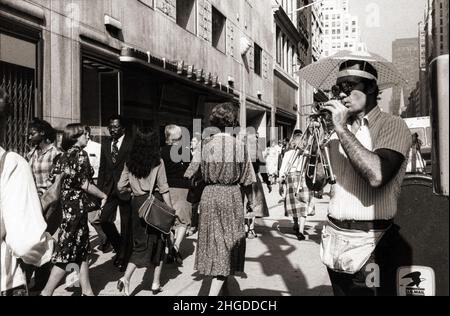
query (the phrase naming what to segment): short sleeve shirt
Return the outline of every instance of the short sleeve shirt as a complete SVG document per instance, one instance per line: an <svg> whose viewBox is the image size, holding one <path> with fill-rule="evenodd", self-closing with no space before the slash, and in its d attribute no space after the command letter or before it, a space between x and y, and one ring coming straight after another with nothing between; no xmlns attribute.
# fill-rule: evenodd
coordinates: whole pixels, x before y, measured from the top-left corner
<svg viewBox="0 0 450 316"><path fill-rule="evenodd" d="M337 220L354 220L358 221L387 220L394 218L397 212L397 203L400 193L408 162L408 156L411 146L411 133L403 119L383 112L376 106L364 119L360 128L355 135L358 140L364 147L373 152L382 149L388 149L401 154L405 159L400 169L392 180L383 187L377 189L373 188L356 172L338 139L337 134L333 136L330 143L330 158L332 167L338 182L332 187L329 215Z"/></svg>

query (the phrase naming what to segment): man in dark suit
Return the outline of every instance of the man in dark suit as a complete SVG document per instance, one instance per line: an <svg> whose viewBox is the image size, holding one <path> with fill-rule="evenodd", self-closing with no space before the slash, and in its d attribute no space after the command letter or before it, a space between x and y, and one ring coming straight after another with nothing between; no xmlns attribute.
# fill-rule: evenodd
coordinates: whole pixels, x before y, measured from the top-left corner
<svg viewBox="0 0 450 316"><path fill-rule="evenodd" d="M128 158L133 142L132 137L127 130L126 125L123 118L119 116L113 116L109 121L108 129L111 137L102 144L102 151L100 161L98 180L98 188L108 195L108 201L102 211L101 218L101 225L109 241L117 254L114 264L123 272L126 268L127 264L132 251L131 210L130 202L131 198L130 194L119 194L117 190L117 185L123 171L125 163ZM117 230L114 223L117 211L119 206L121 222L121 235Z"/></svg>

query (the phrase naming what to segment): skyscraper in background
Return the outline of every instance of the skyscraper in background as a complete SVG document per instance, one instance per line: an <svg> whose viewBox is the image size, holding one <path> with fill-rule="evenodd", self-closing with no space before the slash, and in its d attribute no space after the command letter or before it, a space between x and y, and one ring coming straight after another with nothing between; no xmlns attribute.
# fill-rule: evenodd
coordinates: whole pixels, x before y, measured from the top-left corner
<svg viewBox="0 0 450 316"><path fill-rule="evenodd" d="M330 56L341 50L362 51L366 51L367 49L366 45L361 40L360 30L358 17L351 15L349 11L349 0L331 0L323 2L323 14L324 36L324 41L323 56Z"/></svg>
<svg viewBox="0 0 450 316"><path fill-rule="evenodd" d="M310 31L311 36L310 40L311 44L310 46L311 52L312 62L318 61L321 57L323 53L324 36L323 21L323 4L324 3L320 2L315 4L311 7L311 24L310 22L311 28L311 33Z"/></svg>
<svg viewBox="0 0 450 316"><path fill-rule="evenodd" d="M419 49L419 38L407 38L405 39L399 39L394 41L392 45L393 52L392 53L394 65L404 77L407 81L407 85L403 86L404 105L409 106L409 97L416 88L416 85L419 80L420 71L419 70L419 58L420 54ZM402 87L394 87L392 99L389 111L391 113L400 115L400 111Z"/></svg>

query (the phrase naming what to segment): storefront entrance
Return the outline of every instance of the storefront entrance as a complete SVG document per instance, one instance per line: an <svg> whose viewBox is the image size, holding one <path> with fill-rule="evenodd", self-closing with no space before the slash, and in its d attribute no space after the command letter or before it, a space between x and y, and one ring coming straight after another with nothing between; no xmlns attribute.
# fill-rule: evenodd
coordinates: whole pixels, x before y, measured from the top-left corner
<svg viewBox="0 0 450 316"><path fill-rule="evenodd" d="M27 139L27 135L28 125L32 118L37 115L36 104L36 95L35 91L36 87L37 61L37 43L0 32L0 86L5 89L10 98L12 109L11 115L3 128L3 133L4 137L0 141L1 146L8 150L14 151L24 156L29 150Z"/></svg>

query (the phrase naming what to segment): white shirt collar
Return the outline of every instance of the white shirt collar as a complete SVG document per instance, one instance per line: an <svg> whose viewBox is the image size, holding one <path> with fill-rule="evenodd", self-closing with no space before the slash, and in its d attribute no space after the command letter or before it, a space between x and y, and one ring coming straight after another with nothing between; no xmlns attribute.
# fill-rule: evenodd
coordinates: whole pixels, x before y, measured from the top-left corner
<svg viewBox="0 0 450 316"><path fill-rule="evenodd" d="M122 135L118 140L117 146L120 151L120 149L122 144L125 137L125 135ZM113 141L111 144L111 148L112 150Z"/></svg>

